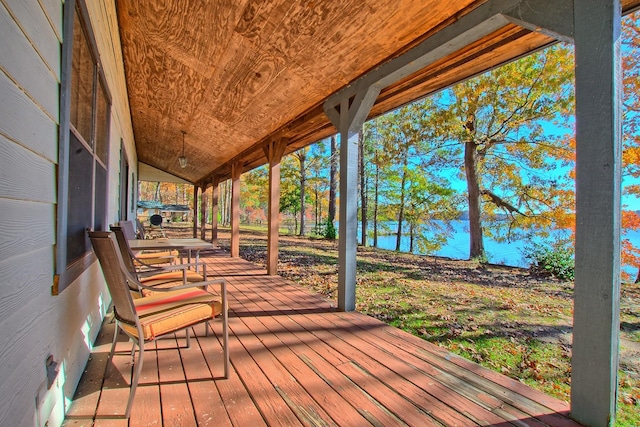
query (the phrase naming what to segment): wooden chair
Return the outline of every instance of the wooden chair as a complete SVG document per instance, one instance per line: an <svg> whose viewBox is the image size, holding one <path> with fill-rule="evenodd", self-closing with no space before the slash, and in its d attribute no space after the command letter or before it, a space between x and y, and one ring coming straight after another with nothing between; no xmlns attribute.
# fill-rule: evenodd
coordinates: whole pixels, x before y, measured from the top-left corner
<svg viewBox="0 0 640 427"><path fill-rule="evenodd" d="M133 221L128 220L118 221L118 225L121 227L122 231L127 239L132 240L142 238L144 238L144 236L140 237L140 236L137 231L136 233L136 228L134 225Z"/></svg>
<svg viewBox="0 0 640 427"><path fill-rule="evenodd" d="M150 238L146 235L146 230L143 224L137 216L135 220L137 231L136 230L137 238L142 239Z"/></svg>
<svg viewBox="0 0 640 427"><path fill-rule="evenodd" d="M206 264L202 262L198 263L182 264L174 264L166 266L146 264L144 260L139 259L135 253L131 250L123 227L114 225L109 228L114 233L125 266L131 275L137 278L144 287L140 289L130 289L138 293L142 296L148 296L154 293L155 287L164 288L168 288L191 282L201 282L207 279ZM190 267L196 267L201 268L202 274L190 269Z"/></svg>
<svg viewBox="0 0 640 427"><path fill-rule="evenodd" d="M111 232L101 231L89 232L89 236L101 266L113 303L113 309L116 321L116 327L109 357L113 357L119 329L124 332L134 343L133 356L137 345L139 355L134 364L134 374L131 384L130 393L124 416L129 418L144 359L144 344L154 340L160 336L182 330L186 330L186 345L190 344L190 326L209 321L217 317L222 319L224 379L229 377L228 318L226 288L226 280L220 279L174 287L149 297L133 299L130 292L130 283L142 286L126 268L115 238ZM208 291L209 287L216 284L220 285L219 295Z"/></svg>
<svg viewBox="0 0 640 427"><path fill-rule="evenodd" d="M172 264L178 256L177 251L156 251L132 252L135 256L135 263L139 265L153 265ZM128 220L126 221L119 221L118 225L121 229L124 235L126 240L134 240L138 238L133 222Z"/></svg>

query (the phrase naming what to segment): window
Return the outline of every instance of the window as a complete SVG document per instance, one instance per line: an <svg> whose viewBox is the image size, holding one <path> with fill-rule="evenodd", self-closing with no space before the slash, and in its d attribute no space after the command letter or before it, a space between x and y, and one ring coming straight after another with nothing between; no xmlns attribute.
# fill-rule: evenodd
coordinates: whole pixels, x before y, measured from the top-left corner
<svg viewBox="0 0 640 427"><path fill-rule="evenodd" d="M56 260L56 277L52 291L53 295L59 293L82 273L94 259L86 229L105 230L107 225L107 197L110 112L110 97L94 53L96 49L87 24L86 14L81 3L74 5L74 1L66 1L65 6L65 39L72 43L63 45L63 78L61 92L60 146L58 181L58 214Z"/></svg>
<svg viewBox="0 0 640 427"><path fill-rule="evenodd" d="M119 213L118 218L121 220L127 220L128 216L129 207L127 198L128 188L128 178L129 168L123 140L120 140L120 169L119 192L120 201L119 208Z"/></svg>

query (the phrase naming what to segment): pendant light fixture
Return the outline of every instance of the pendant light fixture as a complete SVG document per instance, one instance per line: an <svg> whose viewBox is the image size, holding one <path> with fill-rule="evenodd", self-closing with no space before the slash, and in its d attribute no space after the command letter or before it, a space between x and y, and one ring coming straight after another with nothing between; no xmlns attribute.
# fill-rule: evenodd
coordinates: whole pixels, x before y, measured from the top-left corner
<svg viewBox="0 0 640 427"><path fill-rule="evenodd" d="M178 159L180 167L184 169L187 165L187 159L185 156L184 151L184 147L185 143L184 140L186 131L182 130L182 143L183 141L182 148L182 154Z"/></svg>

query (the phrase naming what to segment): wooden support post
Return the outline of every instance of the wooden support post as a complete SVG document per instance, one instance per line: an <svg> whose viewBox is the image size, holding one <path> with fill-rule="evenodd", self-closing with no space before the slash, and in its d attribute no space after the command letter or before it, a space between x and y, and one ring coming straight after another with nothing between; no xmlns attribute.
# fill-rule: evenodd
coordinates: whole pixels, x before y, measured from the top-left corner
<svg viewBox="0 0 640 427"><path fill-rule="evenodd" d="M206 184L202 187L201 206L201 212L200 233L200 237L203 241L205 238L206 227L207 205L207 195L206 193L207 189Z"/></svg>
<svg viewBox="0 0 640 427"><path fill-rule="evenodd" d="M194 198L193 205L193 238L197 238L198 213L198 191L199 187L196 185L194 185L193 194L193 200Z"/></svg>
<svg viewBox="0 0 640 427"><path fill-rule="evenodd" d="M620 222L621 152L620 95L621 78L619 53L620 46L621 4L619 0L582 0L574 2L576 77L576 232L574 317L572 359L571 416L583 425L598 426L613 425L615 420L619 337L620 261Z"/></svg>
<svg viewBox="0 0 640 427"><path fill-rule="evenodd" d="M269 188L268 211L268 233L267 256L267 275L277 275L280 217L279 219L280 203L280 163L285 149L288 142L288 138L280 138L270 142L264 149L269 165Z"/></svg>
<svg viewBox="0 0 640 427"><path fill-rule="evenodd" d="M561 40L573 40L575 44L576 78L576 203L575 286L572 361L571 416L582 424L592 426L607 426L615 424L619 350L620 272L620 225L621 151L620 96L621 79L620 62L621 4L619 0L530 0L521 2L506 14L512 22L535 31L542 31Z"/></svg>
<svg viewBox="0 0 640 427"><path fill-rule="evenodd" d="M240 177L242 173L243 165L240 163L234 163L231 168L232 187L231 210L231 238L230 247L231 257L235 258L239 257L239 231L240 209Z"/></svg>
<svg viewBox="0 0 640 427"><path fill-rule="evenodd" d="M212 229L211 240L213 245L217 247L218 245L218 221L219 199L219 178L214 176L213 181L212 190L212 205L211 209L212 215Z"/></svg>
<svg viewBox="0 0 640 427"><path fill-rule="evenodd" d="M341 99L339 105L328 102L324 107L326 113L340 132L340 172L339 189L340 193L338 246L339 250L338 289L338 308L342 311L355 311L356 295L356 264L357 242L357 214L358 150L358 133L379 93L377 88L370 87L365 90L356 94L354 98L345 97Z"/></svg>

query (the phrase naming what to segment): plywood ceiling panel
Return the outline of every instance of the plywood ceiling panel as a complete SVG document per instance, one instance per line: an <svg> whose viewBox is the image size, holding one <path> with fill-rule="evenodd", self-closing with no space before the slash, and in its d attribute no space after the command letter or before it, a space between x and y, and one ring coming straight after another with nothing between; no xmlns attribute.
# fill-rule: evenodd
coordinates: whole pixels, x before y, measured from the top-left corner
<svg viewBox="0 0 640 427"><path fill-rule="evenodd" d="M248 169L265 162L261 147L275 134L290 137L290 151L335 133L321 107L326 98L382 63L398 55L485 2L481 0L223 0L167 0L160 2L117 0L118 15L134 133L139 160L191 182L228 175L230 162L240 162ZM509 26L451 55L383 90L372 112L377 115L551 42L546 36L514 26ZM187 168L181 170L176 159L181 154L183 129L186 133L185 153L189 161ZM640 4L640 0L624 0L625 9Z"/></svg>

